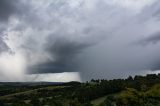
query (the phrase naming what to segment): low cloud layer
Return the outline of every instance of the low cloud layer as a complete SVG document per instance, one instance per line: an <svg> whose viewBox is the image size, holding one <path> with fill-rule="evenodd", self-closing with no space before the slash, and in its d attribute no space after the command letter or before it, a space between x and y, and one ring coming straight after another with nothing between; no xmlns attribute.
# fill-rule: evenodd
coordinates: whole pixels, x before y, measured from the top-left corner
<svg viewBox="0 0 160 106"><path fill-rule="evenodd" d="M117 78L124 77L131 74L147 73L150 70L155 71L160 69L160 58L159 51L160 29L159 31L160 23L160 2L157 0L103 0L96 0L55 0L41 0L37 1L31 0L30 1L24 0L0 0L0 23L0 76L3 76L3 80L18 81L24 80L24 76L28 75L37 74L72 72L79 72L82 80L88 80L92 78Z"/></svg>

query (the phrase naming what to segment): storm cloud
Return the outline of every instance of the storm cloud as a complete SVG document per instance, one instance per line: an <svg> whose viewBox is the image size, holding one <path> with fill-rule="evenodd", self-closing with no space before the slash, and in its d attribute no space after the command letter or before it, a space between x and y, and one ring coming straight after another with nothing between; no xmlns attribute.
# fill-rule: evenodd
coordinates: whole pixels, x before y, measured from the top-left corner
<svg viewBox="0 0 160 106"><path fill-rule="evenodd" d="M0 20L4 21L5 20L9 18L11 14L13 14L17 11L16 6L16 1L5 0L1 0L0 3Z"/></svg>
<svg viewBox="0 0 160 106"><path fill-rule="evenodd" d="M118 78L142 73L146 73L149 71L156 71L160 69L160 57L159 53L160 39L160 22L159 18L160 10L160 2L156 0L86 0L45 0L34 1L34 0L26 1L28 0L1 0L0 5L0 73L3 78L7 80L22 80L26 74L32 75L33 74L59 73L68 72L79 72L82 80L88 80L92 78Z"/></svg>
<svg viewBox="0 0 160 106"><path fill-rule="evenodd" d="M147 38L140 41L139 43L146 45L151 43L154 44L159 43L160 39L160 32L158 32L152 35L153 36L147 37Z"/></svg>

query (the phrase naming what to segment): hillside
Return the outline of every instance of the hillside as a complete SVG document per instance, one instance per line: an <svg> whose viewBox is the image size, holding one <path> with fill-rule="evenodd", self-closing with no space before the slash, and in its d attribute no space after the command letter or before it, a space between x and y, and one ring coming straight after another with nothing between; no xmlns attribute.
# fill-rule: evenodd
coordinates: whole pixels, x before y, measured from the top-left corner
<svg viewBox="0 0 160 106"><path fill-rule="evenodd" d="M47 82L30 84L30 83L26 84L22 83L14 83L8 84L7 82L2 84L0 84L0 106L160 106L160 74L156 75L157 74L148 74L150 75L142 76L135 76L134 78L130 76L126 79L115 79L111 80L101 79L102 80L98 79L97 80L93 79L91 81L84 83L77 82L59 83L49 83Z"/></svg>

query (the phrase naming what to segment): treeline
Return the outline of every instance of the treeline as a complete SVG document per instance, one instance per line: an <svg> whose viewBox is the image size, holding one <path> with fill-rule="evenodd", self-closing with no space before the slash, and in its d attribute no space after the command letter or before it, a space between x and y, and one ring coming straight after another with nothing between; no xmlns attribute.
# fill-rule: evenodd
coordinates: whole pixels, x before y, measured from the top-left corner
<svg viewBox="0 0 160 106"><path fill-rule="evenodd" d="M109 94L113 94L124 90L127 88L133 88L137 90L138 91L146 91L150 89L153 85L158 84L160 83L160 74L148 74L145 76L137 76L133 77L129 76L128 78L124 79L119 79L109 80L101 79L103 80L97 79L98 80L93 79L89 82L84 83L82 84L78 87L77 88L74 94L75 97L81 102L86 102Z"/></svg>
<svg viewBox="0 0 160 106"><path fill-rule="evenodd" d="M106 99L98 106L160 106L160 84L157 84L155 85L148 90L146 91L137 91L136 89L132 88L128 88L125 90L115 95L111 95L106 97Z"/></svg>

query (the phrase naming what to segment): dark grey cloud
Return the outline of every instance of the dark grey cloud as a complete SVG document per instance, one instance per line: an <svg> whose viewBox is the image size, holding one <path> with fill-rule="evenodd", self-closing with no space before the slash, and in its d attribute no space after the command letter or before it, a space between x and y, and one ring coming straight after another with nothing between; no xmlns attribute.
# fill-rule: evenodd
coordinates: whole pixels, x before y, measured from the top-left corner
<svg viewBox="0 0 160 106"><path fill-rule="evenodd" d="M151 11L151 16L156 17L159 21L160 17L160 5L159 1L155 1L157 2L150 6L151 7L147 10L150 11Z"/></svg>
<svg viewBox="0 0 160 106"><path fill-rule="evenodd" d="M31 72L29 73L51 73L68 72L73 72L77 71L78 66L78 62L77 61L78 55L82 53L84 49L92 45L93 44L87 43L80 43L73 41L68 40L63 38L59 38L54 41L54 38L51 37L50 36L45 45L45 51L49 53L55 59L52 61L47 61L46 63L40 64L30 67Z"/></svg>
<svg viewBox="0 0 160 106"><path fill-rule="evenodd" d="M7 22L10 17L12 16L23 17L24 19L25 15L29 15L28 14L31 10L30 11L31 7L30 9L31 6L29 1L28 3L24 0L1 0L0 3L0 22Z"/></svg>
<svg viewBox="0 0 160 106"><path fill-rule="evenodd" d="M155 44L159 43L160 39L160 32L156 32L158 33L153 34L147 38L139 42L142 44L148 45L149 44Z"/></svg>
<svg viewBox="0 0 160 106"><path fill-rule="evenodd" d="M17 7L18 1L16 0L1 0L0 3L0 21L4 21L8 20L9 17L13 14L17 13L19 11Z"/></svg>
<svg viewBox="0 0 160 106"><path fill-rule="evenodd" d="M2 41L2 38L0 38L0 53L4 51L7 51L9 49L7 45Z"/></svg>

